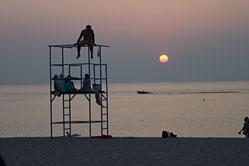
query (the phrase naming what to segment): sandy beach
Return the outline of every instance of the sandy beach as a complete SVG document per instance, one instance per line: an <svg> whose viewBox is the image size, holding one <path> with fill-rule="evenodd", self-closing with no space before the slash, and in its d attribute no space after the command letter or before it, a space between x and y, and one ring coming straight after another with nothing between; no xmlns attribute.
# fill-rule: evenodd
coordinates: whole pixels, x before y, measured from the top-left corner
<svg viewBox="0 0 249 166"><path fill-rule="evenodd" d="M231 165L248 165L249 159L249 153L248 149L249 145L249 139L237 138L179 138L175 139L149 138L123 138L103 139L81 138L8 138L0 138L0 155L8 166L56 166L103 165L184 165L222 165L226 166Z"/></svg>

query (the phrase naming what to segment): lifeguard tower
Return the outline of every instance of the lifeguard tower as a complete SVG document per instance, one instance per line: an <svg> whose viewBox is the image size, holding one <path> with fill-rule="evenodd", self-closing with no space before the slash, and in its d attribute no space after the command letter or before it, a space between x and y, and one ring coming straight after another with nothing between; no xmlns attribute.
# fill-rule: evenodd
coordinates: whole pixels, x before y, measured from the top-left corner
<svg viewBox="0 0 249 166"><path fill-rule="evenodd" d="M102 49L110 46L103 45L95 45L93 50L97 50L97 55L93 61L90 57L90 49L87 47L81 50L89 53L83 55L83 59L87 59L87 62L80 63L78 60L76 61L76 55L67 55L67 50L73 49L78 46L72 44L68 44L66 45L49 45L49 69L50 73L49 77L50 83L50 123L51 137L72 136L77 134L73 133L73 128L72 130L74 124L88 124L89 128L89 137L92 137L92 127L94 124L101 126L96 128L98 128L101 136L105 135L109 135L108 103L108 85L107 64L102 64ZM72 81L78 85L78 86L82 87L85 74L89 74L91 84L97 85L100 96L102 102L106 107L101 106L97 106L93 107L92 104L96 104L94 94L90 89L88 90L76 92L61 92L58 94L54 89L54 76L55 74L59 75L61 73L64 75L72 75ZM86 106L81 110L77 110L79 113L80 111L84 112L88 111L88 117L84 117L84 119L78 120L72 119L72 113L75 111L71 109L73 104L72 102L76 96L83 96L84 100L86 100L88 104L88 110L86 110ZM92 111L96 111L99 115L95 120L92 116ZM61 134L55 133L54 128L61 131ZM77 62L67 62L71 60L72 59ZM93 110L94 107L100 110Z"/></svg>

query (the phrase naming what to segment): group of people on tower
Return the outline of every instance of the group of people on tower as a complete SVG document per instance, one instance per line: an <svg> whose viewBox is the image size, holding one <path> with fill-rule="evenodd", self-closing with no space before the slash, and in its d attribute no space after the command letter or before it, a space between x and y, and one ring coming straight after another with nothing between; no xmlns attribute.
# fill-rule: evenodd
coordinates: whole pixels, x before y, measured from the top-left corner
<svg viewBox="0 0 249 166"><path fill-rule="evenodd" d="M83 92L87 92L94 93L95 95L96 103L101 106L104 107L106 106L102 105L102 101L101 100L99 91L93 88L91 88L90 80L89 78L89 74L85 74L85 77L83 81L83 87L82 87L79 89L75 88L74 81L73 83L71 75L69 75L65 78L63 73L61 73L59 77L56 73L53 78L54 82L54 90L56 95L59 96L62 94L60 93L68 93Z"/></svg>
<svg viewBox="0 0 249 166"><path fill-rule="evenodd" d="M75 88L74 83L72 80L72 77L69 75L65 78L63 73L61 73L59 77L56 73L53 78L54 82L54 87L55 95L60 96L62 92L63 93L68 92L66 93L84 92L88 91L95 94L96 102L99 105L103 107L105 107L102 103L100 96L99 91L91 87L90 81L89 74L85 74L85 77L83 81L83 87L82 87L79 89ZM96 44L95 41L94 32L92 29L91 25L87 25L85 29L82 30L76 44L75 42L75 44L77 47L77 52L78 54L76 58L80 58L81 55L80 54L81 47L86 46L86 44L89 48L91 53L91 57L93 60L93 46L97 45Z"/></svg>
<svg viewBox="0 0 249 166"><path fill-rule="evenodd" d="M79 89L75 88L74 82L72 81L72 77L69 75L65 78L63 73L61 73L59 77L56 73L53 78L54 82L54 90L56 95L59 96L63 93L67 92L68 93L82 92L86 92L88 91L95 94L96 102L99 105L103 107L105 107L102 103L100 96L99 91L91 87L89 76L89 74L85 74L85 77L83 81L83 87L82 87ZM82 30L76 44L75 42L75 44L77 47L77 52L78 54L76 58L78 58L77 59L81 57L80 52L82 47L87 45L89 48L91 53L91 57L93 60L93 46L95 46L96 45L95 40L94 32L91 26L92 25L87 25L85 29Z"/></svg>

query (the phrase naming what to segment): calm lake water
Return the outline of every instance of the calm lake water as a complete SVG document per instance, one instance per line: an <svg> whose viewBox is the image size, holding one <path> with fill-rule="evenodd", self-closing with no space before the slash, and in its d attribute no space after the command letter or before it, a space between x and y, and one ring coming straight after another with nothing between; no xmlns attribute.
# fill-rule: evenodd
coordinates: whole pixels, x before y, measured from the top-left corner
<svg viewBox="0 0 249 166"><path fill-rule="evenodd" d="M110 134L114 136L155 137L160 137L163 130L169 130L181 137L244 137L236 133L241 129L243 122L243 118L249 115L249 82L206 82L204 83L141 83L119 84L109 84L109 114ZM29 85L25 86L21 85L19 86L0 86L0 137L29 137L50 136L49 107L49 85ZM81 94L74 98L72 109L72 116L73 120L88 120L88 106L87 101ZM88 136L88 124L75 125L72 128L72 132L84 136ZM54 116L55 120L62 120L62 114L60 109L61 104L61 98L57 98L54 106L60 108L55 109ZM93 101L93 117L97 120L99 120L100 113L97 105ZM99 125L93 125L93 135L100 135ZM151 94L137 94L136 90L143 90L151 92ZM63 129L59 126L54 128L56 134L61 134Z"/></svg>

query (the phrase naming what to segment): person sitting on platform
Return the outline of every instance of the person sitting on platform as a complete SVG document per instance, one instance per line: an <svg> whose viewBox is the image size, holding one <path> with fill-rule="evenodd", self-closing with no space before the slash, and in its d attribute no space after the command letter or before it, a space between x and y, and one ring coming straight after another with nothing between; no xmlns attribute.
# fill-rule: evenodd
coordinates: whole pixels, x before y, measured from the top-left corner
<svg viewBox="0 0 249 166"><path fill-rule="evenodd" d="M85 74L85 77L83 82L83 86L82 90L86 90L84 91L89 90L91 92L95 93L95 95L96 103L101 106L105 108L107 107L103 105L102 104L102 103L99 92L96 90L91 88L89 76L89 74Z"/></svg>
<svg viewBox="0 0 249 166"><path fill-rule="evenodd" d="M75 88L73 80L72 82L71 79L72 78L69 74L66 78L65 83L66 92L71 92L69 93L73 92L77 92L78 90Z"/></svg>
<svg viewBox="0 0 249 166"><path fill-rule="evenodd" d="M78 54L77 59L81 56L80 53L81 47L87 45L88 45L89 49L90 47L91 55L92 60L93 58L93 46L97 44L95 44L95 39L94 32L91 27L92 26L88 25L85 27L87 28L82 30L80 35L78 39L76 44L77 46L77 50ZM83 40L81 40L82 38L83 36Z"/></svg>
<svg viewBox="0 0 249 166"><path fill-rule="evenodd" d="M59 78L57 74L55 74L53 78L54 82L54 86L55 96L56 94L59 98L61 96L58 84L58 80Z"/></svg>
<svg viewBox="0 0 249 166"><path fill-rule="evenodd" d="M64 75L62 72L60 75L60 78L56 80L58 90L57 88L57 90L60 92L66 92L65 84L65 80Z"/></svg>

